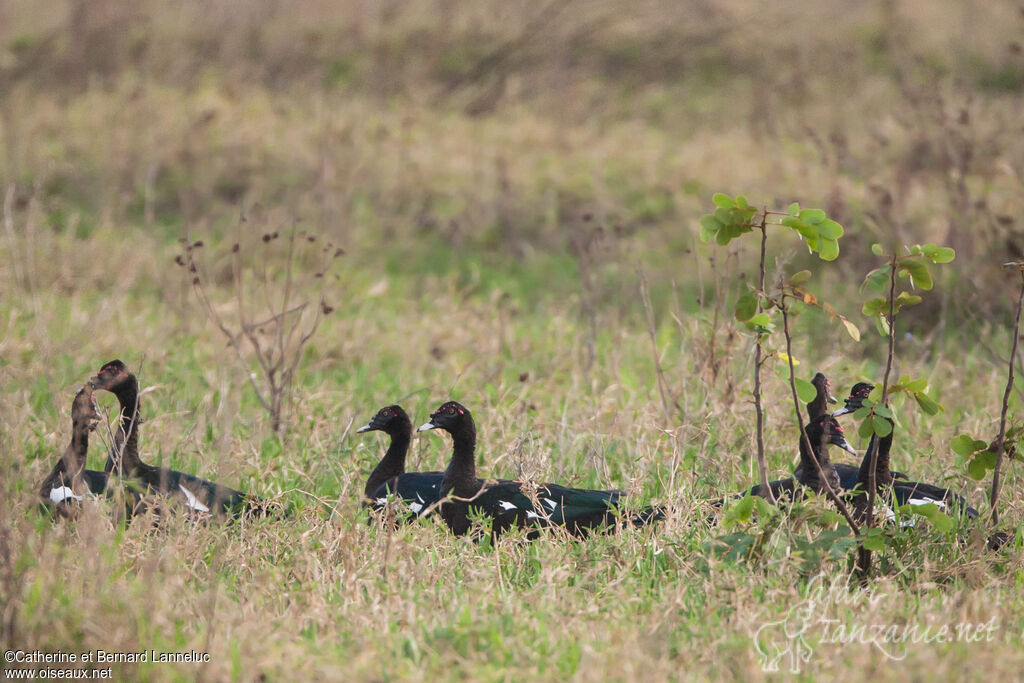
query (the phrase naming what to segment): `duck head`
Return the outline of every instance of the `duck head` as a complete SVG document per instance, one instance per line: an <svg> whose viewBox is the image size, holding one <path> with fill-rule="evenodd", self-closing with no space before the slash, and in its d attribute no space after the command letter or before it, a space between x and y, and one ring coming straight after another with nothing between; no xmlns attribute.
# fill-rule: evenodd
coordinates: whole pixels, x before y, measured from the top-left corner
<svg viewBox="0 0 1024 683"><path fill-rule="evenodd" d="M430 420L426 423L417 428L417 432L425 431L439 428L452 433L458 431L460 427L468 421L472 421L472 417L470 411L462 405L454 401L450 401L443 404L435 411L430 416Z"/></svg>
<svg viewBox="0 0 1024 683"><path fill-rule="evenodd" d="M869 394L874 390L874 385L864 382L857 382L851 389L850 396L844 401L844 406L833 413L833 418L838 416L854 412L863 406L864 401L868 398Z"/></svg>
<svg viewBox="0 0 1024 683"><path fill-rule="evenodd" d="M411 433L411 421L404 409L397 405L391 405L380 409L371 419L368 424L356 430L357 433L379 430L391 435Z"/></svg>

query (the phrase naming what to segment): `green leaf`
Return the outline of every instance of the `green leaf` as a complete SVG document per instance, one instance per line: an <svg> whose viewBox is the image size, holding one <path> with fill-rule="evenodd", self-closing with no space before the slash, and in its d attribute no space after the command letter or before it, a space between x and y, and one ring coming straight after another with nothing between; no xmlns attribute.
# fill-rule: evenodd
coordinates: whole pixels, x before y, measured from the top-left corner
<svg viewBox="0 0 1024 683"><path fill-rule="evenodd" d="M736 206L736 202L730 197L722 193L715 193L712 198L712 202L721 209L731 209Z"/></svg>
<svg viewBox="0 0 1024 683"><path fill-rule="evenodd" d="M966 458L981 450L987 448L988 444L981 440L977 440L966 434L961 434L953 438L950 442L951 449L957 454Z"/></svg>
<svg viewBox="0 0 1024 683"><path fill-rule="evenodd" d="M980 481L984 479L986 475L986 469L983 461L981 458L975 457L968 462L966 468L968 476L975 480Z"/></svg>
<svg viewBox="0 0 1024 683"><path fill-rule="evenodd" d="M737 300L734 313L737 320L741 322L745 322L751 319L757 312L757 297L753 291L747 289Z"/></svg>
<svg viewBox="0 0 1024 683"><path fill-rule="evenodd" d="M752 208L748 203L744 195L738 195L735 199L737 208L744 210Z"/></svg>
<svg viewBox="0 0 1024 683"><path fill-rule="evenodd" d="M876 256L882 256L883 252L883 249L880 243L873 243L871 246L872 253Z"/></svg>
<svg viewBox="0 0 1024 683"><path fill-rule="evenodd" d="M892 432L892 424L886 419L877 415L872 418L872 424L874 432L880 437L884 437Z"/></svg>
<svg viewBox="0 0 1024 683"><path fill-rule="evenodd" d="M794 382L796 387L797 393L800 400L806 403L814 400L817 394L816 388L809 382L799 378L795 378Z"/></svg>
<svg viewBox="0 0 1024 683"><path fill-rule="evenodd" d="M929 415L935 416L942 409L941 405L932 399L926 394L922 392L914 394L914 395L917 402L923 411Z"/></svg>
<svg viewBox="0 0 1024 683"><path fill-rule="evenodd" d="M843 236L844 230L842 226L834 220L827 219L818 225L818 231L821 236L836 240Z"/></svg>
<svg viewBox="0 0 1024 683"><path fill-rule="evenodd" d="M859 436L863 439L868 439L873 433L873 429L872 420L864 420L858 428L858 432Z"/></svg>
<svg viewBox="0 0 1024 683"><path fill-rule="evenodd" d="M892 411L887 406L881 405L877 405L873 404L875 414L887 418L892 419L893 415Z"/></svg>
<svg viewBox="0 0 1024 683"><path fill-rule="evenodd" d="M953 521L949 516L938 510L928 517L930 523L939 531L944 533L952 530L955 525Z"/></svg>
<svg viewBox="0 0 1024 683"><path fill-rule="evenodd" d="M888 301L883 297L878 297L865 301L862 307L862 314L869 317L879 314L883 309L887 308Z"/></svg>
<svg viewBox="0 0 1024 683"><path fill-rule="evenodd" d="M839 254L839 249L838 242L834 239L822 237L818 246L819 255L822 260L829 261L835 260Z"/></svg>
<svg viewBox="0 0 1024 683"><path fill-rule="evenodd" d="M763 312L750 318L746 321L748 325L766 327L771 323L770 316L766 313Z"/></svg>
<svg viewBox="0 0 1024 683"><path fill-rule="evenodd" d="M798 216L800 211L798 202L794 202L788 207L787 212L790 216L794 217Z"/></svg>
<svg viewBox="0 0 1024 683"><path fill-rule="evenodd" d="M712 215L703 215L700 220L701 227L700 234L701 241L706 243L710 241L724 226L721 222Z"/></svg>
<svg viewBox="0 0 1024 683"><path fill-rule="evenodd" d="M736 519L743 522L749 522L752 515L755 503L755 496L749 495L745 495L733 509L734 514Z"/></svg>
<svg viewBox="0 0 1024 683"><path fill-rule="evenodd" d="M821 223L826 219L826 213L820 209L806 209L799 212L799 217L803 222L814 225Z"/></svg>
<svg viewBox="0 0 1024 683"><path fill-rule="evenodd" d="M794 274L790 277L789 284L792 286L800 286L806 283L811 277L811 270L803 270Z"/></svg>
<svg viewBox="0 0 1024 683"><path fill-rule="evenodd" d="M916 393L926 391L928 387L928 378L919 378L911 381L908 376L905 385L908 391Z"/></svg>
<svg viewBox="0 0 1024 683"><path fill-rule="evenodd" d="M922 259L913 257L909 257L898 260L897 266L909 274L916 286L926 291L932 289L933 283L931 275L927 265Z"/></svg>
<svg viewBox="0 0 1024 683"><path fill-rule="evenodd" d="M876 291L882 291L887 287L890 275L890 266L887 264L873 270L867 274L861 287L861 292L865 289L870 289Z"/></svg>
<svg viewBox="0 0 1024 683"><path fill-rule="evenodd" d="M920 247L923 254L936 264L948 263L955 259L955 252L952 248L944 247L939 247L933 244L927 244Z"/></svg>
<svg viewBox="0 0 1024 683"><path fill-rule="evenodd" d="M899 294L895 301L897 311L900 307L905 306L916 305L922 301L922 296L914 295L904 291Z"/></svg>
<svg viewBox="0 0 1024 683"><path fill-rule="evenodd" d="M863 405L862 407L857 409L853 414L853 418L856 420L863 420L869 416L871 412L871 407L867 405Z"/></svg>
<svg viewBox="0 0 1024 683"><path fill-rule="evenodd" d="M862 544L865 549L873 551L882 551L885 547L885 538L882 530L878 527L874 527L868 530L867 534L863 537Z"/></svg>

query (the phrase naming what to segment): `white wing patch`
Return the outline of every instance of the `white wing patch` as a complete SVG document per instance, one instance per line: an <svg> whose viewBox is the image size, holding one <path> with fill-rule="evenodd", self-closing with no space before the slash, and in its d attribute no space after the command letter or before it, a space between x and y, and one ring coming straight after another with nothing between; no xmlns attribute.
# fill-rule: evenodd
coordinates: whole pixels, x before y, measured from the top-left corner
<svg viewBox="0 0 1024 683"><path fill-rule="evenodd" d="M61 486L52 488L49 495L50 499L55 503L62 503L71 500L82 500L82 497L74 494L72 488L65 486Z"/></svg>
<svg viewBox="0 0 1024 683"><path fill-rule="evenodd" d="M920 505L933 504L940 510L944 510L946 506L945 502L940 500L926 499L912 498L908 500L908 504L918 506Z"/></svg>
<svg viewBox="0 0 1024 683"><path fill-rule="evenodd" d="M198 500L198 498L188 489L183 485L179 483L179 488L185 496L189 507L195 510L203 512L210 512L209 508Z"/></svg>
<svg viewBox="0 0 1024 683"><path fill-rule="evenodd" d="M527 518L530 519L541 519L542 517L536 513L532 511L527 511Z"/></svg>
<svg viewBox="0 0 1024 683"><path fill-rule="evenodd" d="M420 503L414 502L410 502L409 507L412 512L416 514L420 513L424 506Z"/></svg>
<svg viewBox="0 0 1024 683"><path fill-rule="evenodd" d="M501 508L505 510L512 510L517 509L517 506L507 501L503 501L499 500L498 503Z"/></svg>
<svg viewBox="0 0 1024 683"><path fill-rule="evenodd" d="M380 497L375 500L375 504L379 506L383 506L387 504L388 500L389 499L385 496L386 497Z"/></svg>
<svg viewBox="0 0 1024 683"><path fill-rule="evenodd" d="M550 507L553 512L558 506L558 502L552 499L548 498L542 498L541 500Z"/></svg>

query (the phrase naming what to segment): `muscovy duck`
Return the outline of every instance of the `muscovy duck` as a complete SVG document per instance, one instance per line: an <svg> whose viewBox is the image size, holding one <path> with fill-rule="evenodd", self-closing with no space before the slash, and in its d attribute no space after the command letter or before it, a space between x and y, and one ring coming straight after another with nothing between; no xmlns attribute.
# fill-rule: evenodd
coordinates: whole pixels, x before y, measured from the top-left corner
<svg viewBox="0 0 1024 683"><path fill-rule="evenodd" d="M837 400L831 393L831 387L830 382L823 373L817 372L810 383L816 388L816 394L814 399L806 404L809 421L822 416L828 412L828 404L837 404Z"/></svg>
<svg viewBox="0 0 1024 683"><path fill-rule="evenodd" d="M87 495L101 495L106 488L107 476L105 472L86 469L89 434L99 419L99 415L94 406L92 389L87 386L77 392L72 403L72 438L61 457L40 487L40 504L49 512L71 519L77 514L77 504Z"/></svg>
<svg viewBox="0 0 1024 683"><path fill-rule="evenodd" d="M783 497L793 498L797 496L798 484L819 492L824 490L818 471L812 459L818 459L833 490L842 488L843 477L839 475L839 466L831 463L827 450L827 445L835 445L853 454L857 454L847 441L840 425L831 415L825 414L810 421L804 428L807 439L800 438L799 443L800 463L795 472L795 476L769 482L773 497L777 500ZM748 495L762 496L762 488L759 484L733 497L738 498ZM850 466L853 471L855 481L857 468Z"/></svg>
<svg viewBox="0 0 1024 683"><path fill-rule="evenodd" d="M476 428L471 412L458 402L450 401L440 406L417 431L443 429L453 437L452 458L443 476L440 494L440 514L454 534L463 535L471 529L470 510L475 509L492 520L491 533L493 539L511 527L561 527L575 535L583 535L594 529L614 529L618 517L617 508L625 494L621 491L593 490L571 488L554 484L533 485L517 481L486 481L476 476L475 463ZM627 518L629 524L639 526L664 518L664 511L657 508L647 508Z"/></svg>
<svg viewBox="0 0 1024 683"><path fill-rule="evenodd" d="M382 510L387 503L389 494L395 494L402 498L412 513L411 517L429 514L439 497L443 471L405 473L405 461L412 434L412 424L406 412L399 405L391 405L380 409L368 424L356 430L357 433L379 430L389 435L391 442L384 456L369 476L363 492L367 503L376 511Z"/></svg>
<svg viewBox="0 0 1024 683"><path fill-rule="evenodd" d="M978 511L969 504L963 496L947 488L923 482L908 481L905 474L892 472L890 468L890 453L895 429L893 421L887 418L891 428L889 434L882 438L873 437L868 449L858 470L858 476L853 486L843 488L852 489L859 485L862 492L867 489L872 449L877 447L876 482L879 495L890 489L897 505L922 505L932 503L945 511L959 511L973 519L979 515ZM858 382L852 389L842 408L834 412L836 416L854 412L863 406L863 402L874 388L870 383ZM890 518L895 517L890 509L887 513Z"/></svg>
<svg viewBox="0 0 1024 683"><path fill-rule="evenodd" d="M234 515L253 510L265 510L264 501L237 490L169 468L152 466L141 461L138 454L139 388L137 379L119 359L104 365L90 383L91 388L113 392L120 403L121 420L115 435L105 469L108 474L114 474L140 483L147 493L157 492L180 501L186 508L197 512Z"/></svg>
<svg viewBox="0 0 1024 683"><path fill-rule="evenodd" d="M838 403L830 391L831 385L826 376L819 372L815 376L811 382L817 388L816 398L807 404L809 419L813 420L826 414L828 403ZM833 463L832 467L839 480L839 487L844 490L855 488L860 471L860 466L846 463ZM798 481L803 475L804 461L802 461L794 471L794 476ZM773 489L777 486L793 486L785 483L789 480L785 479L770 483ZM843 408L833 413L833 417L843 414Z"/></svg>

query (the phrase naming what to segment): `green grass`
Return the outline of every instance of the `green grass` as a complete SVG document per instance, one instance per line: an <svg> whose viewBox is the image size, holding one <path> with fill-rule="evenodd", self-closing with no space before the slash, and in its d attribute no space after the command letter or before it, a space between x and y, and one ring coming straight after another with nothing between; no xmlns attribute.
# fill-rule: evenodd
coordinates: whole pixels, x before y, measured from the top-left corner
<svg viewBox="0 0 1024 683"><path fill-rule="evenodd" d="M839 12L812 2L772 10L739 1L695 15L690 6L647 0L625 17L600 3L578 2L525 36L537 10L530 3L336 8L306 0L294 11L273 5L186 3L170 13L161 3L103 0L76 14L15 2L0 33L0 184L3 188L0 239L0 449L0 649L206 652L208 664L113 664L121 679L565 680L767 678L755 644L762 625L798 616L816 575L844 587L813 613L847 627L999 623L990 641L910 643L892 659L868 643L819 642L821 622L806 632L812 651L797 677L1015 677L1022 666L1022 543L987 554L982 521L946 535L924 525L892 532L868 594L850 584L851 538L822 501L743 521L735 510L709 526L707 502L755 481L750 339L731 319L734 300L757 275L753 243L716 249L695 239L712 192L745 193L756 204L823 206L847 228L838 262L825 266L782 237L770 249L770 277L810 267L813 289L861 327L860 344L812 309L797 318L794 351L802 378L824 370L840 393L858 379L881 380L885 345L860 314L860 279L874 264L870 243L955 241L959 257L899 325L897 373L928 377L945 411L931 419L900 403L894 468L958 489L987 516L987 486L956 466L948 441L958 433L994 436L1009 346L1011 279L997 268L1012 253L1024 196L1014 169L1024 150L1011 122L1019 119L1019 18L1011 5L973 14L969 28L943 3L868 4ZM554 535L530 542L514 532L494 545L453 538L437 520L393 530L367 522L358 494L386 445L378 434L353 434L380 406L400 400L417 424L449 397L470 406L479 424L479 473L629 491L635 504L666 504L670 518L655 527L577 541ZM144 458L287 503L294 518L205 525L182 517L117 525L107 504L89 503L75 524L53 524L35 514L36 489L70 438L69 403L78 387L113 357L142 370ZM275 435L237 357L208 318L176 256L180 237L199 240L204 290L229 324L237 319L229 250L242 242L251 318L263 318L268 298L281 297L282 239L264 248L259 236L297 224L321 238L298 257L296 300L316 300L321 244L345 248L322 281L324 299L333 309L303 351L281 435ZM788 385L774 360L765 376L770 475L791 471L796 451ZM451 442L432 433L413 439L409 469L443 469ZM1022 472L1010 462L1003 491L1003 528L1021 535ZM479 63L511 40L515 49L471 79ZM650 283L652 331L641 301L639 270ZM666 409L656 382L655 353L671 396ZM88 464L102 468L106 449L96 435Z"/></svg>

